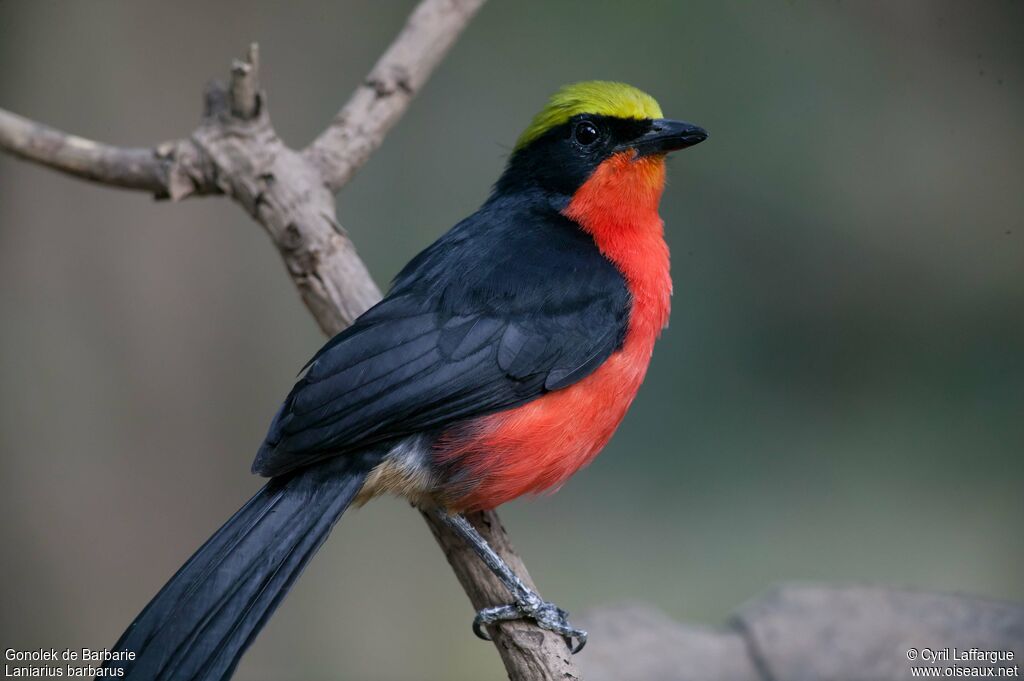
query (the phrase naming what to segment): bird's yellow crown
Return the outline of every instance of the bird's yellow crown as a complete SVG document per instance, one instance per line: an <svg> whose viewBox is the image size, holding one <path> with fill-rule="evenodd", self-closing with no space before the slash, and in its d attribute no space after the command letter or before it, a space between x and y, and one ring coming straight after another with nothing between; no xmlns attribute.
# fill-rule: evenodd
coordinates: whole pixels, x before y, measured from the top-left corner
<svg viewBox="0 0 1024 681"><path fill-rule="evenodd" d="M515 150L520 149L553 128L563 124L579 114L590 114L632 119L654 119L662 117L662 111L656 100L641 90L624 83L608 81L585 81L564 86L550 98L547 104L533 119L516 143Z"/></svg>

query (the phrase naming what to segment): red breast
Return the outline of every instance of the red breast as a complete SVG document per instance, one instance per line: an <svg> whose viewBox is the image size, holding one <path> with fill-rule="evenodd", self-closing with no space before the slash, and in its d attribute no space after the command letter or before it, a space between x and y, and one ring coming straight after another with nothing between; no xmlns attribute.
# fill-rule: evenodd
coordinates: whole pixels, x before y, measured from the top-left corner
<svg viewBox="0 0 1024 681"><path fill-rule="evenodd" d="M665 180L664 158L656 156L634 158L630 151L607 158L578 190L563 213L591 234L600 250L622 273L633 299L624 346L588 377L563 390L551 392L518 408L484 417L438 440L438 461L457 462L457 467L473 484L468 493L447 501L452 510L465 511L493 508L520 495L557 489L575 472L589 463L610 439L643 382L656 338L668 322L672 285L669 272L669 253L658 208Z"/></svg>

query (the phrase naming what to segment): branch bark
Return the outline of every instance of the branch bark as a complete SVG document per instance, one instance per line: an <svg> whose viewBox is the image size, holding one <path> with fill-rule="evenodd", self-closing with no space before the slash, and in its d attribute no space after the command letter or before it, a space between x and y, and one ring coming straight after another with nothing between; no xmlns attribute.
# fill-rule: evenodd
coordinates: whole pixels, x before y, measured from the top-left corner
<svg viewBox="0 0 1024 681"><path fill-rule="evenodd" d="M189 138L146 149L118 148L69 135L0 109L0 149L67 174L111 186L147 191L159 198L180 199L199 194L226 194L244 208L269 234L303 300L324 332L334 336L382 296L344 230L336 221L333 193L342 188L368 159L485 0L421 0L398 36L326 130L302 153L286 146L275 133L260 84L256 45L250 48L247 60L234 62L229 83L208 86L203 122ZM491 634L511 680L566 680L581 678L564 641L557 635L525 621L504 623L491 628ZM448 529L428 517L427 521L475 609L508 601L504 587ZM529 574L513 547L495 512L472 516L471 521L508 564L532 587Z"/></svg>
<svg viewBox="0 0 1024 681"><path fill-rule="evenodd" d="M47 126L0 109L0 147L20 158L36 162L72 176L115 187L144 190L157 194L165 190L168 167L151 149L115 147L61 132Z"/></svg>

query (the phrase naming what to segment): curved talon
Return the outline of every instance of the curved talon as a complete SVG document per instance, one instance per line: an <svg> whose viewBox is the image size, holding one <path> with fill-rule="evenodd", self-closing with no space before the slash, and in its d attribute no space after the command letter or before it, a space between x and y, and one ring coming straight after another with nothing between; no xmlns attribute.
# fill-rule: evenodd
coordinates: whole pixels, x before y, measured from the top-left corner
<svg viewBox="0 0 1024 681"><path fill-rule="evenodd" d="M483 623L480 621L479 616L473 619L472 628L473 633L480 639L486 641L490 641L492 640L489 634L484 627Z"/></svg>
<svg viewBox="0 0 1024 681"><path fill-rule="evenodd" d="M481 609L475 616L472 627L474 634L479 638L483 640L490 641L491 639L489 634L484 627L501 621L505 621L517 619L524 617L523 611L517 605L502 605Z"/></svg>
<svg viewBox="0 0 1024 681"><path fill-rule="evenodd" d="M533 616L539 626L546 628L559 634L565 639L570 651L574 655L581 651L587 643L588 633L584 630L576 628L570 625L568 619L569 613L551 603L545 603L537 614Z"/></svg>
<svg viewBox="0 0 1024 681"><path fill-rule="evenodd" d="M589 637L586 631L571 626L568 621L568 613L551 602L542 602L538 605L503 605L481 609L474 618L472 628L475 635L482 640L490 641L491 637L484 627L499 622L526 618L534 620L537 625L561 635L566 641L571 653L576 654L584 648Z"/></svg>
<svg viewBox="0 0 1024 681"><path fill-rule="evenodd" d="M483 628L483 623L477 618L473 618L473 633L476 637L482 641L490 641L490 634L488 634L486 629Z"/></svg>
<svg viewBox="0 0 1024 681"><path fill-rule="evenodd" d="M581 651L586 645L588 638L588 633L584 630L576 630L577 633L573 636L566 637L567 643L569 646L571 654L575 655ZM574 646L573 642L574 638L577 642Z"/></svg>

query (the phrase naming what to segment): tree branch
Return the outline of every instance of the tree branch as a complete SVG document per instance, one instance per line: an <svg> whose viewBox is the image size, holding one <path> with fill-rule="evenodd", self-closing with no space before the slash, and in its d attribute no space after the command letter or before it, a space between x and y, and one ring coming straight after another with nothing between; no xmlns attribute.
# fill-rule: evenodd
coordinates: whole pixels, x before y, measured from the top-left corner
<svg viewBox="0 0 1024 681"><path fill-rule="evenodd" d="M36 162L73 176L107 185L160 193L166 185L167 165L152 149L114 147L64 133L44 125L0 109L0 147L21 158Z"/></svg>
<svg viewBox="0 0 1024 681"><path fill-rule="evenodd" d="M251 42L246 60L235 60L232 65L231 72L231 112L234 117L245 120L252 119L259 114L261 96L258 79L259 65L258 57L259 53L257 44Z"/></svg>
<svg viewBox="0 0 1024 681"><path fill-rule="evenodd" d="M379 146L388 130L396 123L431 73L485 0L433 0L420 3L410 16L401 32L330 124L304 152L320 171L332 192L341 189Z"/></svg>
<svg viewBox="0 0 1024 681"><path fill-rule="evenodd" d="M108 186L146 191L158 198L180 199L190 195L219 193L210 165L190 139L164 143L152 148L130 148L108 145L63 132L0 108L0 148L20 158L31 161L69 175Z"/></svg>
<svg viewBox="0 0 1024 681"><path fill-rule="evenodd" d="M0 110L0 148L68 174L112 186L149 191L160 197L179 199L193 194L226 193L265 228L281 255L288 272L319 326L329 335L337 334L382 296L344 230L336 223L333 193L343 187L377 147L484 0L421 0L404 28L329 127L302 153L287 147L275 133L259 83L257 52L253 45L246 60L233 63L230 85L214 83L208 88L203 122L189 138L149 149L121 149L77 138ZM490 627L491 635L512 681L571 681L581 677L561 637L524 620ZM428 523L475 609L503 603L510 599L503 586L465 545L445 527L427 517ZM494 512L474 515L470 520L498 553L528 585L533 583Z"/></svg>

